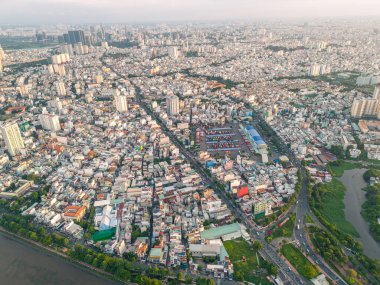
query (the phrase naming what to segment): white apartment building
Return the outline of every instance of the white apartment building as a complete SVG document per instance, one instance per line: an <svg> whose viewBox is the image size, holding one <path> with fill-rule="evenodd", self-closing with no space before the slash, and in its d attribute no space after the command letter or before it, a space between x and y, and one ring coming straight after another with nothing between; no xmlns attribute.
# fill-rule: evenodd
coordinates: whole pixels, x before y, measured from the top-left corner
<svg viewBox="0 0 380 285"><path fill-rule="evenodd" d="M373 99L380 100L380 84L378 85L376 85L375 88L373 95Z"/></svg>
<svg viewBox="0 0 380 285"><path fill-rule="evenodd" d="M116 108L118 112L127 112L128 110L127 100L126 96L122 95L116 95L114 98L114 103Z"/></svg>
<svg viewBox="0 0 380 285"><path fill-rule="evenodd" d="M44 107L43 113L39 116L39 118L40 122L43 128L43 129L48 130L55 132L61 129L59 121L59 117L57 115L51 114L48 113Z"/></svg>
<svg viewBox="0 0 380 285"><path fill-rule="evenodd" d="M355 99L352 106L351 111L351 116L359 118L363 116L375 117L380 118L380 100L372 99Z"/></svg>
<svg viewBox="0 0 380 285"><path fill-rule="evenodd" d="M166 98L167 109L168 115L175 115L179 114L179 98L177 96L173 95L172 95Z"/></svg>
<svg viewBox="0 0 380 285"><path fill-rule="evenodd" d="M57 82L55 83L58 96L66 96L67 93L66 92L65 86L63 82Z"/></svg>

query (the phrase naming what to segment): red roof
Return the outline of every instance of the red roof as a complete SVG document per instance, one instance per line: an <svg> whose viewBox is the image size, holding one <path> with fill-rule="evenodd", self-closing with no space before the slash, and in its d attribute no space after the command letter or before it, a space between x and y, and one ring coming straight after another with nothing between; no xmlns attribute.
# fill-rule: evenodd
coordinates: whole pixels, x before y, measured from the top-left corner
<svg viewBox="0 0 380 285"><path fill-rule="evenodd" d="M244 186L240 188L238 192L238 198L240 198L246 195L248 195L249 191L248 186Z"/></svg>

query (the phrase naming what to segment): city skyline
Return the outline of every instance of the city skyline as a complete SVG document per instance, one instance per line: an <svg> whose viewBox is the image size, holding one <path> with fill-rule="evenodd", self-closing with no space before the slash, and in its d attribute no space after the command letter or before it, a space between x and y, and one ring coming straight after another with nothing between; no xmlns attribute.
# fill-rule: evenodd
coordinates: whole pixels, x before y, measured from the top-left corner
<svg viewBox="0 0 380 285"><path fill-rule="evenodd" d="M380 4L374 0L302 0L143 0L139 1L105 0L3 0L0 10L0 263L3 270L0 284L79 285L84 284L195 285L237 284L285 285L314 284L327 285L380 284Z"/></svg>
<svg viewBox="0 0 380 285"><path fill-rule="evenodd" d="M104 22L111 23L171 22L180 21L206 21L239 20L269 19L278 18L307 18L330 17L345 17L380 16L380 3L374 0L354 1L335 0L331 1L324 0L320 1L310 0L306 1L294 0L281 1L277 0L264 1L260 0L251 1L243 0L232 1L200 0L191 1L151 0L143 0L135 3L118 0L107 1L101 0L89 1L67 0L56 0L52 1L42 0L31 1L27 0L16 0L3 3L0 13L0 24L47 24L70 23L75 24Z"/></svg>

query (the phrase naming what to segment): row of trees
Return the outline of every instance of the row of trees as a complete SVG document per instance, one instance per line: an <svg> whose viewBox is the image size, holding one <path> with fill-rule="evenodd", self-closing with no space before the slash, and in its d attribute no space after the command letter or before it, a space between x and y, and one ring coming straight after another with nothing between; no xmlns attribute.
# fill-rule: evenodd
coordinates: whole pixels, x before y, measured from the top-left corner
<svg viewBox="0 0 380 285"><path fill-rule="evenodd" d="M374 168L370 168L372 169L367 170L363 175L364 180L368 183L370 182L370 178L372 177L376 178L380 178L380 170Z"/></svg>
<svg viewBox="0 0 380 285"><path fill-rule="evenodd" d="M113 257L103 253L95 251L77 244L75 247L68 251L68 255L73 259L84 262L111 274L121 280L128 282L134 282L140 285L160 285L167 276L169 272L167 269L162 269L157 267L144 269L142 265L128 261L124 259Z"/></svg>
<svg viewBox="0 0 380 285"><path fill-rule="evenodd" d="M366 202L362 206L363 209L362 214L365 219L370 223L370 231L375 240L380 241L380 224L377 222L380 217L380 183L371 186L365 188L366 192ZM380 177L380 170L370 169L364 173L363 178L368 182L370 179L370 177Z"/></svg>
<svg viewBox="0 0 380 285"><path fill-rule="evenodd" d="M69 240L63 237L57 233L48 233L46 229L42 227L35 227L32 221L33 217L29 216L22 216L10 214L4 214L0 220L0 225L9 231L17 234L23 237L28 238L34 241L40 242L46 246L55 245L61 247L65 247L69 245Z"/></svg>
<svg viewBox="0 0 380 285"><path fill-rule="evenodd" d="M335 263L341 264L346 263L348 260L346 256L344 255L342 250L336 237L335 237L330 233L319 228L315 227L310 227L310 236L312 241L316 248L317 253L318 253L328 261L337 262Z"/></svg>
<svg viewBox="0 0 380 285"><path fill-rule="evenodd" d="M318 208L324 194L325 194L321 184L315 184L314 186L308 185L308 197L311 208L318 219L327 229L329 231L317 232L316 238L318 236L318 248L320 243L320 254L329 262L335 262L339 264L343 264L347 262L347 259L339 245L343 245L348 248L349 248L355 252L354 256L350 257L350 261L359 268L362 274L366 275L366 270L370 273L380 282L380 262L369 258L362 254L362 244L354 239L349 235L344 233L337 229L335 225L330 223L321 213Z"/></svg>

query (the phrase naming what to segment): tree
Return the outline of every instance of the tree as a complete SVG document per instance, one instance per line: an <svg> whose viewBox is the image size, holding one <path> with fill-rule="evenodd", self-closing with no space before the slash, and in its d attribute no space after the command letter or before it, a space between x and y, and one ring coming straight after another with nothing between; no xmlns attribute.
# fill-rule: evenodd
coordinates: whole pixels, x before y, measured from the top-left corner
<svg viewBox="0 0 380 285"><path fill-rule="evenodd" d="M136 261L138 257L137 256L135 253L131 252L127 252L123 253L123 258L124 258L129 261Z"/></svg>
<svg viewBox="0 0 380 285"><path fill-rule="evenodd" d="M186 275L185 278L185 283L188 284L192 284L192 280L193 281L191 276L190 275Z"/></svg>
<svg viewBox="0 0 380 285"><path fill-rule="evenodd" d="M183 281L183 277L184 279L183 274L180 270L177 275L177 280L182 281Z"/></svg>
<svg viewBox="0 0 380 285"><path fill-rule="evenodd" d="M277 275L278 273L278 269L274 264L270 264L268 267L268 274L271 275Z"/></svg>
<svg viewBox="0 0 380 285"><path fill-rule="evenodd" d="M331 145L330 152L332 153L339 159L344 159L345 153L343 147L340 145L333 145L332 147Z"/></svg>
<svg viewBox="0 0 380 285"><path fill-rule="evenodd" d="M29 236L30 238L31 239L35 241L39 240L38 239L38 237L36 233L35 232L31 232Z"/></svg>
<svg viewBox="0 0 380 285"><path fill-rule="evenodd" d="M254 248L258 251L260 251L263 247L262 243L259 241L255 241L253 244Z"/></svg>
<svg viewBox="0 0 380 285"><path fill-rule="evenodd" d="M241 271L236 271L234 274L234 276L235 280L239 281L243 281L243 275Z"/></svg>

